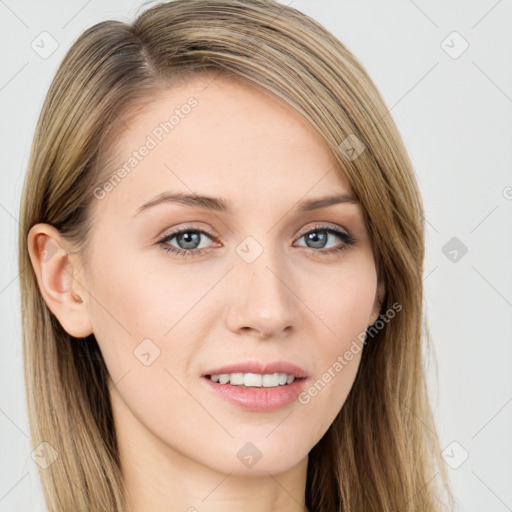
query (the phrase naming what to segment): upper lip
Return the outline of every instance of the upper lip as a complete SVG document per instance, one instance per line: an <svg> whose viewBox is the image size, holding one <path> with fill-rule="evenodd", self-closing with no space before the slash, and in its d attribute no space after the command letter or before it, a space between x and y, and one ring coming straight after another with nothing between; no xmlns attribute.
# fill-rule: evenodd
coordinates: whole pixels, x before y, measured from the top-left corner
<svg viewBox="0 0 512 512"><path fill-rule="evenodd" d="M212 375L238 373L252 373L263 374L284 373L299 378L303 378L308 377L307 372L302 368L290 362L284 361L263 362L257 361L246 361L215 368L204 373L203 376Z"/></svg>

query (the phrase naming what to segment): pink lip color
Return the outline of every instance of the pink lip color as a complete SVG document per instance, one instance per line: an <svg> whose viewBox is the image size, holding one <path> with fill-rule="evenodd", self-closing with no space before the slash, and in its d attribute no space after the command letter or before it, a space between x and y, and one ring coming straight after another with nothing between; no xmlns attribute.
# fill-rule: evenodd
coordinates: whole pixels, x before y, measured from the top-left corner
<svg viewBox="0 0 512 512"><path fill-rule="evenodd" d="M276 410L293 402L305 387L308 375L302 368L292 363L284 361L276 361L267 363L256 361L246 361L212 369L203 374L201 379L210 389L234 404L248 411L263 412ZM274 387L247 387L236 385L215 383L208 376L227 373L253 373L262 374L285 373L295 377L294 382L288 385L282 385Z"/></svg>
<svg viewBox="0 0 512 512"><path fill-rule="evenodd" d="M293 402L305 387L306 378L297 379L289 385L283 385L275 387L247 387L228 384L222 384L213 382L207 377L202 377L202 379L209 388L232 403L237 405L246 410L257 412L267 412L276 410L285 406ZM224 372L227 373L236 373L234 372Z"/></svg>

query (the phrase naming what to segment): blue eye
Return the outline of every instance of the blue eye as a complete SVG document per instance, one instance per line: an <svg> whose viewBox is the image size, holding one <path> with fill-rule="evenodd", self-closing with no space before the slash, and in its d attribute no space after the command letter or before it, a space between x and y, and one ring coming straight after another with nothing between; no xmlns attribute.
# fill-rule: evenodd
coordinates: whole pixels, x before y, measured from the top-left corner
<svg viewBox="0 0 512 512"><path fill-rule="evenodd" d="M298 245L298 247L304 247L313 249L314 253L320 255L328 255L337 253L348 250L350 246L355 244L356 240L348 233L329 226L322 226L316 226L303 234L299 239L305 238L308 245ZM205 237L212 240L212 236L204 230L188 228L183 228L167 235L157 242L166 251L185 258L200 255L208 250L211 246L207 247L201 246L201 239ZM342 240L342 245L338 245L333 247L327 247L331 238L337 238ZM169 243L175 239L178 246Z"/></svg>
<svg viewBox="0 0 512 512"><path fill-rule="evenodd" d="M315 252L332 254L343 250L347 250L349 246L355 244L355 239L347 233L331 227L325 226L317 226L310 230L299 238L306 238L306 243L310 243L313 245L307 245L305 246L315 250ZM338 246L327 248L326 247L330 237L336 237L344 242L342 246ZM320 251L318 249L326 249Z"/></svg>
<svg viewBox="0 0 512 512"><path fill-rule="evenodd" d="M167 235L158 242L166 252L171 252L184 257L195 255L202 252L203 247L199 247L201 241L201 237L205 236L210 239L209 234L202 230L186 228L184 229L175 231ZM167 243L176 238L177 244L181 244L185 247L176 247Z"/></svg>

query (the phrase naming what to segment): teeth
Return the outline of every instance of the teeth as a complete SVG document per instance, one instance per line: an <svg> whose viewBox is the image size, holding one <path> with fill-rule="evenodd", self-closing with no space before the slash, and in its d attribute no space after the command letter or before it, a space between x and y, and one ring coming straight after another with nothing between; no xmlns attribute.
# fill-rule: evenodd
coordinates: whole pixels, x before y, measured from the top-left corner
<svg viewBox="0 0 512 512"><path fill-rule="evenodd" d="M243 385L244 383L244 374L242 373L234 373L230 374L230 383L233 385Z"/></svg>
<svg viewBox="0 0 512 512"><path fill-rule="evenodd" d="M219 382L222 384L227 384L230 380L230 375L228 374L220 374L219 377Z"/></svg>
<svg viewBox="0 0 512 512"><path fill-rule="evenodd" d="M262 382L263 380L263 387L275 387L279 385L279 376L278 372L273 374L267 374L263 375Z"/></svg>
<svg viewBox="0 0 512 512"><path fill-rule="evenodd" d="M282 385L286 385L290 384L295 380L294 376L283 373L264 374L248 373L233 373L229 374L224 374L210 375L211 380L215 383L236 385L248 387L276 387Z"/></svg>
<svg viewBox="0 0 512 512"><path fill-rule="evenodd" d="M259 374L248 373L244 374L244 386L248 387L252 386L253 387L261 387L262 385L263 376L260 374Z"/></svg>

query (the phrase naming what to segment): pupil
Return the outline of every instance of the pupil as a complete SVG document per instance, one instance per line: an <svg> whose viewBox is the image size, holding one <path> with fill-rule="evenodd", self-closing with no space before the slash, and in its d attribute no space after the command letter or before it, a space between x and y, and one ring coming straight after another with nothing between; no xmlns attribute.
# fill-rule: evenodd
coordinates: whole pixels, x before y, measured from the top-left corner
<svg viewBox="0 0 512 512"><path fill-rule="evenodd" d="M324 246L327 238L327 234L325 230L320 230L310 233L309 232L308 238L307 236L308 241L313 242L314 245L313 248L320 248ZM319 233L322 235L318 236L318 234Z"/></svg>

